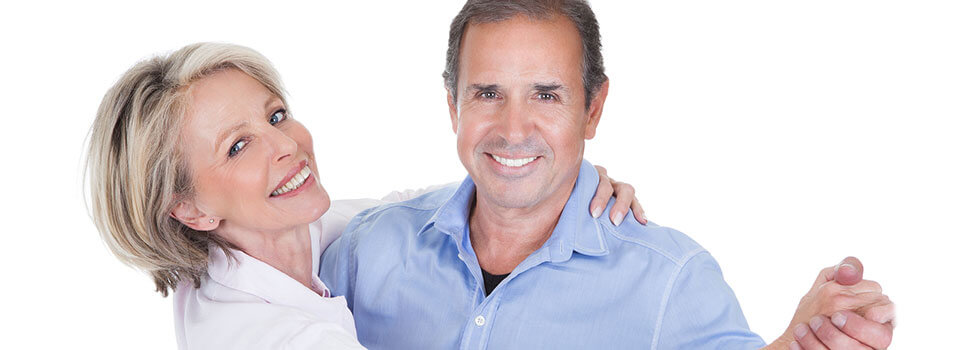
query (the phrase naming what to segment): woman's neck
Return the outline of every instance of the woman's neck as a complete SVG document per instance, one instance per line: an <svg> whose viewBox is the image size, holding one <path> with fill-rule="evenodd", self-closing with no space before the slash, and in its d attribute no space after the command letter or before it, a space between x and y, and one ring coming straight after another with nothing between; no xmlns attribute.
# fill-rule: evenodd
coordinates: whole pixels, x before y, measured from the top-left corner
<svg viewBox="0 0 960 350"><path fill-rule="evenodd" d="M313 269L312 252L309 225L301 225L291 230L283 231L259 232L245 232L238 234L229 230L217 231L226 239L248 255L269 265L284 273L307 287L311 289Z"/></svg>

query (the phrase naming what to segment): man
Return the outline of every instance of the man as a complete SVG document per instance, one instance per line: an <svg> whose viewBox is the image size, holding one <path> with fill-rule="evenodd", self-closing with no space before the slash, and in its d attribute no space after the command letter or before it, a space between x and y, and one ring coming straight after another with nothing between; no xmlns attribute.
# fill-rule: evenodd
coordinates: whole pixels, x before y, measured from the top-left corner
<svg viewBox="0 0 960 350"><path fill-rule="evenodd" d="M750 331L733 293L723 280L718 263L701 247L680 232L653 224L641 225L630 215L615 226L586 211L599 175L583 158L584 140L592 138L599 123L608 89L600 53L599 30L593 13L584 1L480 1L468 1L451 26L446 77L448 103L459 156L469 175L458 187L443 189L409 201L363 211L323 256L321 275L336 295L344 295L355 317L360 342L369 348L436 349L465 348L610 348L715 349L763 347L763 340ZM892 306L873 281L859 282L859 263L852 259L841 269L825 269L798 309L790 328L770 348L821 348L886 347L891 326L883 324L892 314Z"/></svg>

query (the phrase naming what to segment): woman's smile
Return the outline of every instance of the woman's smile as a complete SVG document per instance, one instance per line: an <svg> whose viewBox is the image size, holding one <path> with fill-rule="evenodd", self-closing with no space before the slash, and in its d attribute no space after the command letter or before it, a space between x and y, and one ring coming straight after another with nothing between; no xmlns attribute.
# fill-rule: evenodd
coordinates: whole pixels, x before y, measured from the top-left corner
<svg viewBox="0 0 960 350"><path fill-rule="evenodd" d="M314 176L311 171L307 160L303 160L299 164L298 168L294 168L280 183L271 193L269 197L275 197L282 198L291 197L301 192L301 188L307 185L314 183Z"/></svg>

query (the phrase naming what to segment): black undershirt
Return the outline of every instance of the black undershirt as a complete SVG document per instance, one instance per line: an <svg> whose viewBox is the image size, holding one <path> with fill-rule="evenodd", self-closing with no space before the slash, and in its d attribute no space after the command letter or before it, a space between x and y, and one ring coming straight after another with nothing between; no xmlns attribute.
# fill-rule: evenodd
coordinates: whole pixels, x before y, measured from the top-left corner
<svg viewBox="0 0 960 350"><path fill-rule="evenodd" d="M485 270L481 269L484 282L485 291L486 295L490 295L490 294L505 278L509 276L509 274L498 275L494 275L489 273Z"/></svg>

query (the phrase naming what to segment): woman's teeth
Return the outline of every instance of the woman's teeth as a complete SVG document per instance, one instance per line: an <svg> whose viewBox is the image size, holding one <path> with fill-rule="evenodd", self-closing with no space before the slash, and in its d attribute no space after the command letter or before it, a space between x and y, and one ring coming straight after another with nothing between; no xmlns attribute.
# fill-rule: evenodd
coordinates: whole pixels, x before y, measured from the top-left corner
<svg viewBox="0 0 960 350"><path fill-rule="evenodd" d="M309 166L305 166L304 168L299 171L296 175L279 189L274 191L270 196L278 196L298 188L304 183L311 173Z"/></svg>
<svg viewBox="0 0 960 350"><path fill-rule="evenodd" d="M538 157L534 157L515 159L505 158L490 154L498 163L510 167L521 167L535 160Z"/></svg>

